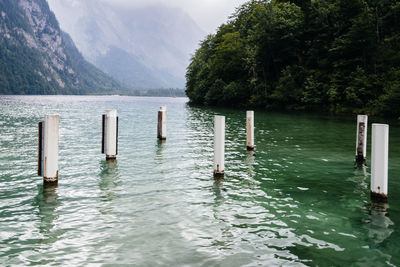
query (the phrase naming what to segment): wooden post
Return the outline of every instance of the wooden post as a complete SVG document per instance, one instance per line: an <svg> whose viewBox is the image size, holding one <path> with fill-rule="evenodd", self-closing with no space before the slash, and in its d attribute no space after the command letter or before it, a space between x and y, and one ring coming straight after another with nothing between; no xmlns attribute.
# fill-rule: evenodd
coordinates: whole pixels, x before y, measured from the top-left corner
<svg viewBox="0 0 400 267"><path fill-rule="evenodd" d="M46 115L44 121L39 123L38 146L38 176L43 176L44 179L44 183L58 183L58 164L59 142L59 115Z"/></svg>
<svg viewBox="0 0 400 267"><path fill-rule="evenodd" d="M215 116L214 121L214 177L223 177L224 175L224 164L225 142L225 117L223 116Z"/></svg>
<svg viewBox="0 0 400 267"><path fill-rule="evenodd" d="M247 111L246 114L246 122L247 128L246 126L247 134L247 150L250 151L254 150L254 111Z"/></svg>
<svg viewBox="0 0 400 267"><path fill-rule="evenodd" d="M372 137L371 154L372 152L371 161L371 198L380 202L387 202L388 192L388 156L389 134L389 126L385 124L372 124Z"/></svg>
<svg viewBox="0 0 400 267"><path fill-rule="evenodd" d="M107 114L102 116L102 153L106 153L106 159L108 160L112 160L116 159L118 152L118 122L117 111L115 110L107 110Z"/></svg>
<svg viewBox="0 0 400 267"><path fill-rule="evenodd" d="M366 115L358 115L357 118L357 125L356 146L356 163L361 165L366 163L367 140L368 116Z"/></svg>
<svg viewBox="0 0 400 267"><path fill-rule="evenodd" d="M157 135L158 139L162 140L166 140L166 124L167 114L167 110L166 106L162 106L158 112L158 120Z"/></svg>

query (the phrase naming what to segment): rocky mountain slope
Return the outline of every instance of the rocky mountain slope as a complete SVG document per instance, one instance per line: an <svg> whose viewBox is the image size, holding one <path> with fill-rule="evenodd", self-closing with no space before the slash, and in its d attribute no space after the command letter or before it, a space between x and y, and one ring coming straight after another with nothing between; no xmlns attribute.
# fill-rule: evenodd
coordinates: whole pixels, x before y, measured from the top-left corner
<svg viewBox="0 0 400 267"><path fill-rule="evenodd" d="M101 93L112 93L121 90L121 84L110 77L86 61L84 59L75 46L71 38L61 30L55 16L50 10L46 0L0 0L0 94L78 94Z"/></svg>
<svg viewBox="0 0 400 267"><path fill-rule="evenodd" d="M183 88L185 83L185 74L191 55L197 47L199 40L204 37L204 33L192 19L180 9L159 5L144 6L135 8L112 5L100 0L87 0L83 1L71 0L49 0L50 7L55 13L63 29L70 34L84 57L104 71L134 88L159 88L176 87Z"/></svg>

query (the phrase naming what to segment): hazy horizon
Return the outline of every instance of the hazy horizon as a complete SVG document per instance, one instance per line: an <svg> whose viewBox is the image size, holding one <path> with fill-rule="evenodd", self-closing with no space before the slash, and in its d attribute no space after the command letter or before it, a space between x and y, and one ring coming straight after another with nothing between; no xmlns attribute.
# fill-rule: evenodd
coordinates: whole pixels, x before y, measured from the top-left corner
<svg viewBox="0 0 400 267"><path fill-rule="evenodd" d="M206 0L190 2L185 0L109 0L99 0L115 6L142 7L144 7L159 4L174 8L179 8L189 15L198 25L198 26L208 34L214 33L221 24L227 21L230 15L242 4L248 2L248 0ZM63 2L78 3L83 0L63 0ZM52 6L52 1L48 0L50 6Z"/></svg>
<svg viewBox="0 0 400 267"><path fill-rule="evenodd" d="M186 69L200 42L210 33L215 33L220 25L227 21L229 17L244 0L237 0L230 2L226 0L211 1L207 0L202 2L190 3L180 0L167 1L163 0L138 0L134 1L120 0L48 0L50 8L55 14L61 28L71 36L76 46L86 59L97 67L121 82L135 88L181 88L185 86L185 77Z"/></svg>

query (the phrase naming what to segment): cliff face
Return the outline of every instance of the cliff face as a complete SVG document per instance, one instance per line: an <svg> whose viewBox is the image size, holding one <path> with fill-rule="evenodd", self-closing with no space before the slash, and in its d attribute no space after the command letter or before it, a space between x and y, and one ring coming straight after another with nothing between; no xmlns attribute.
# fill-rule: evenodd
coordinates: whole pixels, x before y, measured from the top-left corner
<svg viewBox="0 0 400 267"><path fill-rule="evenodd" d="M5 94L62 94L112 93L120 89L121 85L85 61L68 35L61 31L55 16L50 10L46 0L0 0L0 93Z"/></svg>

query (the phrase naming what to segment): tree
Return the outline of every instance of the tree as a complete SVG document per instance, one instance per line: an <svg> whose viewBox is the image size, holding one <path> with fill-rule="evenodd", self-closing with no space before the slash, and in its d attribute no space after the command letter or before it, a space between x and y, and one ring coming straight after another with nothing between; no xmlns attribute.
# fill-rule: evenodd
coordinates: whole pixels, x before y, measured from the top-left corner
<svg viewBox="0 0 400 267"><path fill-rule="evenodd" d="M307 110L318 110L342 113L351 113L366 112L377 115L400 116L400 112L396 104L399 100L400 67L400 3L393 0L318 0L308 1L286 0L252 0L239 7L226 24L221 25L216 34L207 37L202 43L193 58L187 72L187 93L192 103L214 105L263 107L272 109Z"/></svg>

